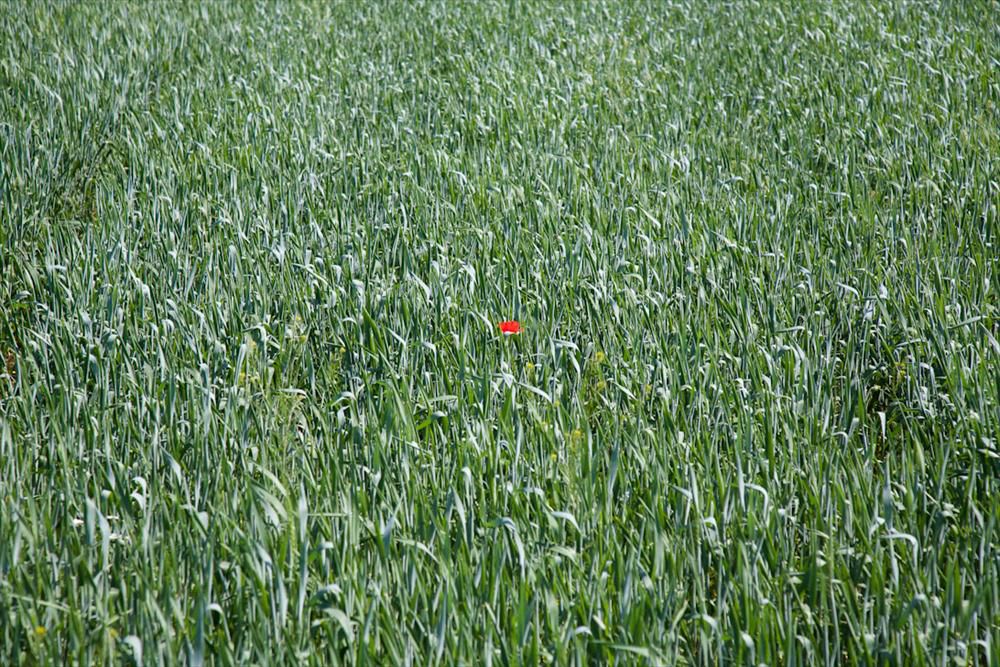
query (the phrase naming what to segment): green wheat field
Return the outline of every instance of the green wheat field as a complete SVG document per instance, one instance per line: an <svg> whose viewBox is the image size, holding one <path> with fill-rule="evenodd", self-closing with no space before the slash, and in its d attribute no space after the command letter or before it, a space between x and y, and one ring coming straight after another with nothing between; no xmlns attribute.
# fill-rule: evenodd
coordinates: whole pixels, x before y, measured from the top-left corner
<svg viewBox="0 0 1000 667"><path fill-rule="evenodd" d="M0 7L0 665L55 665L1000 665L1000 4L991 0L769 0L389 2L1 2ZM518 320L521 333L501 334L504 320Z"/></svg>

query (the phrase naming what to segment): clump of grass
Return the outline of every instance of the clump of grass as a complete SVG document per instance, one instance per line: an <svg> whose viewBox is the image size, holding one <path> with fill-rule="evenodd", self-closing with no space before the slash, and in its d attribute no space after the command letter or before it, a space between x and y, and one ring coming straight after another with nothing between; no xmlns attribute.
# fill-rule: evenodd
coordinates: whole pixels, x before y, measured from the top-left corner
<svg viewBox="0 0 1000 667"><path fill-rule="evenodd" d="M535 0L457 5L282 4L264 13L245 5L6 4L0 44L0 664L323 663L994 664L998 640L1000 416L997 222L999 133L996 30L976 3L794 2L560 4ZM525 326L520 336L500 337L496 322L515 317Z"/></svg>

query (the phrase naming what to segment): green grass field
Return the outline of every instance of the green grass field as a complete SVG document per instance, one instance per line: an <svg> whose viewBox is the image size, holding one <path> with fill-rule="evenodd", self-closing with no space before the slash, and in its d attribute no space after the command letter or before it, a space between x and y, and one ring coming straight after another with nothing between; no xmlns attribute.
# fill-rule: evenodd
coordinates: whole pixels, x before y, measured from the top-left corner
<svg viewBox="0 0 1000 667"><path fill-rule="evenodd" d="M1000 665L1000 5L995 1L538 2L426 3L4 3L0 23L0 665L363 664ZM499 321L520 320L520 335L501 336Z"/></svg>

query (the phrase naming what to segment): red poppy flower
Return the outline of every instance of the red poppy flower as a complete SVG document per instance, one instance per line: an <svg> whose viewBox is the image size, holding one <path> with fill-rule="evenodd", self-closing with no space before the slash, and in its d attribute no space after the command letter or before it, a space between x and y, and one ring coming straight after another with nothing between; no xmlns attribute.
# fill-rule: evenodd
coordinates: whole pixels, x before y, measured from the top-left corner
<svg viewBox="0 0 1000 667"><path fill-rule="evenodd" d="M504 321L499 323L499 328L504 335L508 335L519 334L521 330L520 322L513 320L510 321Z"/></svg>

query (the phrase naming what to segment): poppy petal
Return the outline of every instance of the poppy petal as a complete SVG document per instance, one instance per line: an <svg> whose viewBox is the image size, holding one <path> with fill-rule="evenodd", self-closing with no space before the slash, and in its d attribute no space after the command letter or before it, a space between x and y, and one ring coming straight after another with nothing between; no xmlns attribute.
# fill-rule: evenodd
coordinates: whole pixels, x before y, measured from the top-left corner
<svg viewBox="0 0 1000 667"><path fill-rule="evenodd" d="M499 327L502 333L506 335L516 334L520 333L521 328L519 322L514 320L504 321L499 323Z"/></svg>

